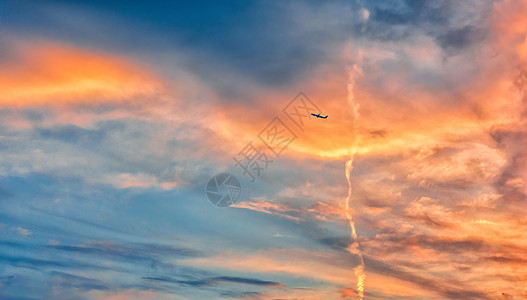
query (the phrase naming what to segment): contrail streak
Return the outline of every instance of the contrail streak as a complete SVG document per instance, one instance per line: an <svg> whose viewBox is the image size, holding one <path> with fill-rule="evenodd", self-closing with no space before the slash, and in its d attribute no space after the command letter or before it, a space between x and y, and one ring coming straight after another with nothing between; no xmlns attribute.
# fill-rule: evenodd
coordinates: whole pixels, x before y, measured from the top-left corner
<svg viewBox="0 0 527 300"><path fill-rule="evenodd" d="M352 242L351 246L347 248L349 252L358 256L359 258L359 265L354 268L354 273L357 279L357 290L359 298L362 300L364 296L365 281L364 262L362 254L360 250L354 221L350 211L350 203L352 194L351 177L351 172L353 168L353 162L356 150L357 141L354 141L354 145L352 151L350 151L350 157L345 166L346 177L348 185L348 194L345 203L345 211L347 219L348 219L351 233L350 237ZM354 101L355 76L361 73L361 70L354 64L349 74L349 78L347 86L348 96L347 100L352 109L353 122L359 117L359 104Z"/></svg>
<svg viewBox="0 0 527 300"><path fill-rule="evenodd" d="M352 166L355 153L355 149L346 163L346 176L348 184L348 195L345 202L345 208L346 216L348 220L351 231L351 239L353 242L348 249L349 252L358 256L360 264L354 268L354 272L357 279L357 288L359 299L363 299L364 293L365 282L364 263L363 257L361 252L360 252L356 230L353 218L349 211L349 206L351 198L352 192L351 181L350 177L353 166Z"/></svg>

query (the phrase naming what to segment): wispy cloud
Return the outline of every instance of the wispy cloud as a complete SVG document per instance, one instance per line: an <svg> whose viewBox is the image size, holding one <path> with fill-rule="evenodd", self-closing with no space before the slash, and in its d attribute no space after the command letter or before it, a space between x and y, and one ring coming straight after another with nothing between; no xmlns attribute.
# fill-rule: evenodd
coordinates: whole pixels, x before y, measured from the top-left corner
<svg viewBox="0 0 527 300"><path fill-rule="evenodd" d="M24 237L27 237L32 235L32 232L26 229L19 227L16 228L16 229L18 233L19 234Z"/></svg>
<svg viewBox="0 0 527 300"><path fill-rule="evenodd" d="M160 82L154 78L152 74L131 63L112 55L99 54L69 46L42 41L28 42L13 41L11 48L6 50L10 53L9 60L4 59L0 60L2 66L0 74L0 87L5 91L0 98L0 106L4 107L9 106L21 107L26 106L54 106L68 104L91 104L109 101L125 101L133 97L141 96L145 97L155 95L161 89Z"/></svg>

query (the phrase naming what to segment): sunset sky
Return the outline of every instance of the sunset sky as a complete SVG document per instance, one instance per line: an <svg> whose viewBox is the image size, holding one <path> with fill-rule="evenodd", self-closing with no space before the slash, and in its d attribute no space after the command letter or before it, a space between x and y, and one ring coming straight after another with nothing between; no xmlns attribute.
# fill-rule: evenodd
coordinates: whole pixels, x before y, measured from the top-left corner
<svg viewBox="0 0 527 300"><path fill-rule="evenodd" d="M451 0L245 1L52 1L0 0L0 300L56 299L60 300L283 299L427 299L527 299L527 0ZM228 207L217 207L208 200L205 188L211 177L226 171L241 182L239 202ZM253 180L235 161L249 144L268 158L268 165ZM278 155L264 144L275 124L284 126L287 140ZM328 119L309 117L309 112L319 112ZM300 101L317 110L301 110Z"/></svg>

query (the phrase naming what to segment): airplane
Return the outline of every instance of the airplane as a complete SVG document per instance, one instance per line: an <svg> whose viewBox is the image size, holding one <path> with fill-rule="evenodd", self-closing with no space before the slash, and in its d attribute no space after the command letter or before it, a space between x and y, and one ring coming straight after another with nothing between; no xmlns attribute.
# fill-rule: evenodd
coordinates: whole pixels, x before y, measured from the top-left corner
<svg viewBox="0 0 527 300"><path fill-rule="evenodd" d="M312 113L310 114L318 118L327 119L328 115L327 115L324 117L319 114L314 114Z"/></svg>

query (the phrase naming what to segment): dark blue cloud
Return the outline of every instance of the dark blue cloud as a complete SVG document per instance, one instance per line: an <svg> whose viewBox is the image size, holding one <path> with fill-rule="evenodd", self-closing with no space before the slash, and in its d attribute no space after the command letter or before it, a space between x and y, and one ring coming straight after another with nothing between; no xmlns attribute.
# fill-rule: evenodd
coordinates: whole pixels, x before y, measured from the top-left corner
<svg viewBox="0 0 527 300"><path fill-rule="evenodd" d="M365 1L364 6L370 13L368 21L364 24L358 23L354 25L354 34L358 37L369 39L394 42L409 41L420 34L432 37L442 49L446 51L447 55L456 54L459 49L482 42L487 33L487 30L484 19L492 9L493 1L484 1L476 8L469 3L465 6L460 6L457 2L445 1L403 0L399 1Z"/></svg>
<svg viewBox="0 0 527 300"><path fill-rule="evenodd" d="M143 279L150 281L159 281L169 283L175 283L179 284L192 286L196 287L207 286L215 286L219 284L232 283L254 285L258 286L275 287L279 287L285 285L278 282L261 280L252 278L237 277L227 276L220 276L218 277L214 277L202 279L194 280L177 280L172 278L162 277L143 277Z"/></svg>
<svg viewBox="0 0 527 300"><path fill-rule="evenodd" d="M97 47L119 52L134 53L175 51L186 55L185 66L217 86L219 91L229 92L235 82L225 77L225 73L231 73L240 78L248 78L265 86L284 86L304 76L345 42L347 34L342 24L348 21L335 22L328 14L318 14L317 12L339 11L340 6L317 3L300 3L231 1L227 4L214 1L182 2L158 2L154 3L121 1L64 3L60 1L36 4L23 1L13 5L3 23L7 29L22 35L46 36L53 39L65 40L89 47ZM317 26L311 26L302 19L317 19ZM346 8L345 2L339 2Z"/></svg>
<svg viewBox="0 0 527 300"><path fill-rule="evenodd" d="M139 243L119 244L112 242L91 242L87 245L79 246L55 245L43 245L32 242L8 241L0 241L0 259L16 266L39 267L55 267L77 269L75 268L85 267L91 269L111 269L101 261L106 261L121 262L163 269L172 269L173 265L165 261L169 258L180 258L203 257L202 252L186 248L167 245ZM51 254L52 259L34 258L21 256L24 250L31 254L38 253L42 253L45 257ZM15 249L20 254L16 256L5 254ZM75 260L71 259L72 254Z"/></svg>
<svg viewBox="0 0 527 300"><path fill-rule="evenodd" d="M50 128L37 128L35 134L36 132L37 137L44 139L51 139L74 144L78 144L79 142L83 142L79 146L84 145L82 144L96 146L104 139L106 131L104 130L91 130L83 128L78 126L72 125L64 125Z"/></svg>
<svg viewBox="0 0 527 300"><path fill-rule="evenodd" d="M54 271L49 273L50 277L50 283L57 287L70 290L73 289L83 291L97 290L102 291L109 290L108 284L103 282L100 280L61 272Z"/></svg>
<svg viewBox="0 0 527 300"><path fill-rule="evenodd" d="M20 256L4 255L0 253L0 261L7 265L7 264L12 266L37 270L40 270L46 268L59 268L76 269L99 270L109 270L110 268L89 263L85 263L76 261L66 260L68 261L60 260L52 260Z"/></svg>
<svg viewBox="0 0 527 300"><path fill-rule="evenodd" d="M443 34L436 37L436 39L440 46L446 51L450 52L450 53L458 51L473 44L483 41L486 35L486 33L483 29L479 29L473 26L467 26L457 29L453 29Z"/></svg>

